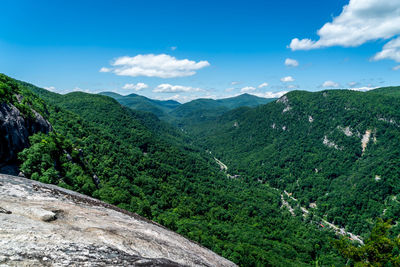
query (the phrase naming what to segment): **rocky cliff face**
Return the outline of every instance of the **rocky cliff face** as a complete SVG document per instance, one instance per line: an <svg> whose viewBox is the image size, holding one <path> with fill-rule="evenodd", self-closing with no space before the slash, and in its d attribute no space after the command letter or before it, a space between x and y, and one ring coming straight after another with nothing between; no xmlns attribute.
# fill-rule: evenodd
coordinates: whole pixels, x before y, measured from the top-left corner
<svg viewBox="0 0 400 267"><path fill-rule="evenodd" d="M23 178L5 175L0 175L0 266L140 266L235 266L235 264L165 228L151 221L145 219L137 215L80 194L54 186L44 184Z"/></svg>
<svg viewBox="0 0 400 267"><path fill-rule="evenodd" d="M36 118L30 119L25 118L17 108L11 104L1 103L0 106L0 168L5 165L11 163L17 159L17 153L21 151L29 145L29 136L38 132L42 132L46 133L51 131L51 125L40 114L33 110L32 111Z"/></svg>

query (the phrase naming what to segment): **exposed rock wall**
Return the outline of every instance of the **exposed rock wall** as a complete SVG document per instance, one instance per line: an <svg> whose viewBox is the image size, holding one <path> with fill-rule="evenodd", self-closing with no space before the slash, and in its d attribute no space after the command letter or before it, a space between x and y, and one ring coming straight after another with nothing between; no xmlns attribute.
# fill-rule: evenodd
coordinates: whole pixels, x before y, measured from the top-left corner
<svg viewBox="0 0 400 267"><path fill-rule="evenodd" d="M236 266L233 263L171 231L153 222L134 214L105 203L68 190L19 177L0 175L0 266L172 266Z"/></svg>
<svg viewBox="0 0 400 267"><path fill-rule="evenodd" d="M46 133L52 130L50 123L43 118L40 114L33 110L35 117L34 119L26 119L16 107L11 104L1 103L0 106L0 166L13 161L17 160L17 154L25 148L29 146L29 141L28 137L38 132L42 132Z"/></svg>

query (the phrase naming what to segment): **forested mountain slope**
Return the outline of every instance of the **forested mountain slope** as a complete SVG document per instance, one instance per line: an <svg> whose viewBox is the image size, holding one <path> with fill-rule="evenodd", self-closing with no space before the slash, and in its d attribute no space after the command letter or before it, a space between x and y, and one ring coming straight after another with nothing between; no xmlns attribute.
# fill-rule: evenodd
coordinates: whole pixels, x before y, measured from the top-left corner
<svg viewBox="0 0 400 267"><path fill-rule="evenodd" d="M166 101L150 99L146 97L139 95L135 94L131 94L124 96L116 93L110 92L102 92L101 95L105 95L113 98L121 104L134 110L150 112L156 115L157 117L162 118L166 117L169 112L180 105L182 105L178 102L173 100L166 100Z"/></svg>
<svg viewBox="0 0 400 267"><path fill-rule="evenodd" d="M234 97L218 99L214 101L230 109L232 109L245 106L249 107L253 107L271 102L272 101L277 99L274 98L265 98L245 93Z"/></svg>
<svg viewBox="0 0 400 267"><path fill-rule="evenodd" d="M270 265L277 266L308 266L316 263L340 266L343 262L330 243L335 236L332 232L318 228L315 221L304 222L301 217L293 217L282 205L280 192L266 185L228 178L219 168L212 155L190 144L190 139L174 128L162 122L153 115L135 111L122 106L110 97L83 93L73 93L65 95L56 94L23 82L17 82L19 87L32 93L33 102L42 103L44 111L42 115L51 123L53 130L50 134L36 134L30 137L30 147L22 151L19 156L21 169L26 177L48 183L54 184L95 197L129 211L136 212L165 226L211 249L220 255L242 266ZM2 75L6 84L16 81Z"/></svg>
<svg viewBox="0 0 400 267"><path fill-rule="evenodd" d="M214 99L197 99L181 105L174 109L168 114L172 117L169 121L175 125L179 126L186 125L196 125L214 120L214 119L231 110L240 107L254 107L259 105L268 103L276 99L263 98L252 95L247 94L243 94L238 96L229 98L213 100Z"/></svg>
<svg viewBox="0 0 400 267"><path fill-rule="evenodd" d="M206 124L182 126L191 134L197 137L198 143L230 167L230 174L242 175L240 179L258 181L286 191L300 202L303 207L312 207L313 215L323 218L358 234L367 234L376 217L391 218L396 226L400 213L400 204L398 200L400 190L400 102L397 97L399 88L387 88L374 90L366 93L344 90L332 90L314 93L299 91L289 93L273 103L253 108L242 108L233 110ZM399 232L398 226L393 230Z"/></svg>
<svg viewBox="0 0 400 267"><path fill-rule="evenodd" d="M383 88L378 88L373 90L368 93L372 94L371 93L373 94L378 93L376 94L381 94L389 96L398 97L400 96L400 87L381 87Z"/></svg>
<svg viewBox="0 0 400 267"><path fill-rule="evenodd" d="M243 94L235 97L213 100L215 99L198 99L182 104L172 100L164 101L150 99L140 95L132 94L125 96L110 92L104 92L100 95L105 95L113 98L118 101L122 105L137 111L143 111L152 113L161 119L169 122L175 125L204 123L204 122L212 120L230 110L240 107L254 107L259 105L268 103L274 100L273 98L263 98L248 94Z"/></svg>

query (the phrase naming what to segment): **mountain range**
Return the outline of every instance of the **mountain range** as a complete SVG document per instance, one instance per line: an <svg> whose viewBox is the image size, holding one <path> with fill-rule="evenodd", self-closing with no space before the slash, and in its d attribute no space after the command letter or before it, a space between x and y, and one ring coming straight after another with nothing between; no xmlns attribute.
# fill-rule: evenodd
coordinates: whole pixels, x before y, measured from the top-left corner
<svg viewBox="0 0 400 267"><path fill-rule="evenodd" d="M241 266L344 266L346 261L331 243L342 235L361 245L367 239L377 218L392 219L392 236L399 235L397 221L400 215L400 204L397 200L400 193L400 116L399 87L381 88L366 92L346 90L327 90L319 92L293 91L277 99L265 99L245 94L237 97L219 100L199 99L183 104L173 101L154 100L137 95L122 96L114 93L90 94L79 92L62 95L1 75L0 82L2 106L18 110L19 117L36 122L39 115L49 124L48 128L29 132L29 136L15 135L26 142L11 157L2 157L2 165L15 165L23 176L46 183L50 183L94 197L123 209L140 214L206 247ZM10 144L2 140L0 157ZM8 135L13 129L1 126L2 135Z"/></svg>
<svg viewBox="0 0 400 267"><path fill-rule="evenodd" d="M105 95L113 98L123 105L134 110L151 112L161 119L165 120L172 123L179 123L183 120L190 122L201 120L207 120L223 114L225 112L236 108L245 106L250 107L254 107L259 105L268 103L277 99L269 98L263 98L248 94L244 94L237 96L228 98L213 100L215 99L198 99L182 104L173 100L155 100L136 94L131 94L124 96L111 92L103 92L99 95Z"/></svg>

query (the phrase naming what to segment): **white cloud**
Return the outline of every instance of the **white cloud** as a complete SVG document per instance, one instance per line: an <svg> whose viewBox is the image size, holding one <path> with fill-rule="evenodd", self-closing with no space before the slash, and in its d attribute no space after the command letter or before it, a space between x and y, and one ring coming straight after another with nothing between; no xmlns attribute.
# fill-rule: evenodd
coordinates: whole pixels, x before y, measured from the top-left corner
<svg viewBox="0 0 400 267"><path fill-rule="evenodd" d="M174 51L177 49L177 46L174 46L170 47L171 50Z"/></svg>
<svg viewBox="0 0 400 267"><path fill-rule="evenodd" d="M261 84L257 87L259 88L263 88L269 86L269 84L265 82Z"/></svg>
<svg viewBox="0 0 400 267"><path fill-rule="evenodd" d="M319 40L301 39L296 38L292 40L289 46L292 50L307 50L333 46L354 47L359 46L369 41L392 38L400 34L400 1L396 0L350 0L348 5L345 5L340 15L336 17L330 22L326 23L322 28L318 30ZM380 57L386 54L385 58L398 59L395 53L394 57L384 53Z"/></svg>
<svg viewBox="0 0 400 267"><path fill-rule="evenodd" d="M236 85L240 83L239 81L235 81L231 82L231 85Z"/></svg>
<svg viewBox="0 0 400 267"><path fill-rule="evenodd" d="M188 92L196 92L203 91L203 90L199 88L195 88L188 86L175 85L167 84L159 84L153 91L153 92L158 93L169 93Z"/></svg>
<svg viewBox="0 0 400 267"><path fill-rule="evenodd" d="M352 88L349 90L358 91L364 92L368 91L378 88L378 87L369 86L365 86L365 87Z"/></svg>
<svg viewBox="0 0 400 267"><path fill-rule="evenodd" d="M136 84L126 84L121 88L123 89L139 91L144 89L148 88L148 85L144 83L140 83L140 82Z"/></svg>
<svg viewBox="0 0 400 267"><path fill-rule="evenodd" d="M315 44L316 42L309 39L303 39L301 40L297 38L293 38L289 46L292 50L292 51L299 50L309 50L319 48L318 46L317 48Z"/></svg>
<svg viewBox="0 0 400 267"><path fill-rule="evenodd" d="M322 87L326 88L330 87L328 88L338 88L339 86L339 84L333 81L325 81L322 85Z"/></svg>
<svg viewBox="0 0 400 267"><path fill-rule="evenodd" d="M179 60L167 54L161 54L157 55L153 54L147 54L145 55L139 55L132 57L126 56L117 58L112 64L113 68L102 68L100 72L112 72L117 75L134 77L141 76L165 78L182 77L196 75L196 71L210 65L209 61L201 61L197 62L187 59Z"/></svg>
<svg viewBox="0 0 400 267"><path fill-rule="evenodd" d="M285 65L291 67L295 67L299 66L299 62L297 60L289 58L286 58L285 63Z"/></svg>
<svg viewBox="0 0 400 267"><path fill-rule="evenodd" d="M376 54L373 58L373 60L391 59L397 62L400 62L400 37L397 38L390 41L384 45L382 51Z"/></svg>
<svg viewBox="0 0 400 267"><path fill-rule="evenodd" d="M270 98L278 98L282 96L287 93L289 92L287 91L282 91L276 92L266 91L268 92L260 93L256 93L252 94L255 95L259 97Z"/></svg>
<svg viewBox="0 0 400 267"><path fill-rule="evenodd" d="M111 69L104 67L103 67L98 71L101 72L110 72L111 70Z"/></svg>
<svg viewBox="0 0 400 267"><path fill-rule="evenodd" d="M280 79L282 83L283 82L293 82L296 80L291 76L288 76L284 77Z"/></svg>
<svg viewBox="0 0 400 267"><path fill-rule="evenodd" d="M396 71L400 69L400 65L398 65L392 68L395 72Z"/></svg>
<svg viewBox="0 0 400 267"><path fill-rule="evenodd" d="M236 88L231 88L233 87L225 89L226 92L230 92L234 90Z"/></svg>
<svg viewBox="0 0 400 267"><path fill-rule="evenodd" d="M247 87L243 87L241 90L241 93L244 93L256 90L256 88L251 86L245 86Z"/></svg>

